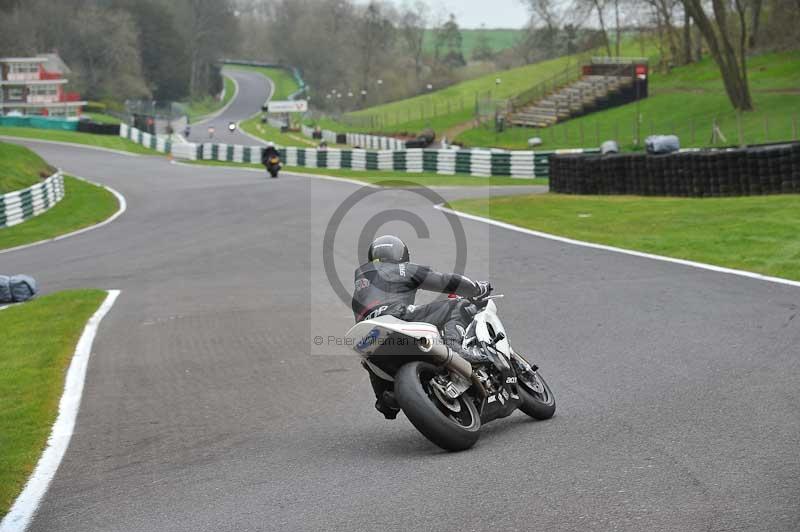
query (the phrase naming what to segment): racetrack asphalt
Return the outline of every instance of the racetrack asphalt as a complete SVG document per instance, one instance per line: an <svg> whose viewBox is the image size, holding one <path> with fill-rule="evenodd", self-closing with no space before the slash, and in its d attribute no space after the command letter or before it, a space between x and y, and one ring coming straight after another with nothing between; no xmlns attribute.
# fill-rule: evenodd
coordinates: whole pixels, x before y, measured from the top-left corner
<svg viewBox="0 0 800 532"><path fill-rule="evenodd" d="M264 76L256 72L232 69L225 69L223 73L236 81L239 88L237 95L223 112L191 125L190 134L187 139L193 142L211 142L246 145L258 145L264 143L243 133L238 129L232 132L228 130L228 125L232 122L236 123L249 118L259 112L264 104L271 96L272 86L266 83ZM210 138L209 127L214 127L214 135Z"/></svg>
<svg viewBox="0 0 800 532"><path fill-rule="evenodd" d="M798 530L800 526L800 355L800 289L542 239L469 220L461 220L467 243L467 275L491 281L507 297L497 303L513 345L539 365L557 397L558 410L552 421L534 422L520 413L486 425L474 450L445 454L422 437L402 415L391 423L375 412L367 376L347 347L335 344L353 323L349 308L337 298L324 272L322 252L326 229L336 209L360 186L287 174L273 181L256 172L174 165L159 157L128 157L86 149L28 143L53 165L119 190L127 199L128 211L111 225L61 241L0 255L2 272L33 274L47 293L76 286L123 290L96 337L75 434L64 459L32 525L33 531L478 530ZM362 229L382 216L417 217L430 229L429 238L417 237L406 223L391 222L382 227L409 240L414 261L452 270L457 249L448 218L416 192L388 189L375 191L341 219L330 259L345 287L351 286ZM510 189L437 189L444 199L515 191Z"/></svg>

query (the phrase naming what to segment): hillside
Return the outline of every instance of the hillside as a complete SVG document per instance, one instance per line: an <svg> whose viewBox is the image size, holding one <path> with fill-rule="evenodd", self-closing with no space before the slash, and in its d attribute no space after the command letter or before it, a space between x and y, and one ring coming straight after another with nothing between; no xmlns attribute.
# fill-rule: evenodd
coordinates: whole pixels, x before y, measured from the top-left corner
<svg viewBox="0 0 800 532"><path fill-rule="evenodd" d="M472 57L472 53L478 42L481 34L486 34L490 47L496 52L513 47L523 31L518 29L461 29L461 34L463 39L462 50L464 57L468 60ZM433 54L435 47L435 30L427 30L425 34L423 46L427 54Z"/></svg>
<svg viewBox="0 0 800 532"><path fill-rule="evenodd" d="M342 132L351 132L415 133L426 128L432 128L440 134L453 127L468 123L474 118L477 98L509 99L567 69L576 69L580 63L600 52L594 51L565 56L503 71L498 71L419 96L388 103L349 113L341 121L323 120L318 121L320 126ZM643 55L640 43L629 39L623 46L622 55ZM645 55L655 55L655 49L649 46L644 51Z"/></svg>
<svg viewBox="0 0 800 532"><path fill-rule="evenodd" d="M668 74L653 73L650 78L649 97L638 103L641 115L640 136L642 140L648 135L674 133L680 137L683 147L738 144L738 132L736 115L726 96L718 68L709 57L698 63L674 69ZM796 138L800 108L800 51L763 54L749 58L749 76L755 111L742 114L742 130L745 143L759 143ZM597 146L602 140L615 139L624 147L633 148L636 131L636 104L634 103L570 120L545 129L514 128L498 134L490 125L470 130L460 135L457 140L468 146L488 146L519 149L526 148L528 138L539 135L544 141L542 149L548 149ZM712 127L715 119L725 138L712 142Z"/></svg>
<svg viewBox="0 0 800 532"><path fill-rule="evenodd" d="M50 176L55 170L51 167L38 155L25 147L0 142L0 194L15 191L29 187L39 182L45 177Z"/></svg>

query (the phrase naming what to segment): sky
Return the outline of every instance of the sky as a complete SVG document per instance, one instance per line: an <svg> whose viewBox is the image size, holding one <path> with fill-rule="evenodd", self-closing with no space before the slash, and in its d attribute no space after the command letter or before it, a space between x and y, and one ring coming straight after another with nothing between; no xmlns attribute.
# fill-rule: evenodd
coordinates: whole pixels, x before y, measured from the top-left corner
<svg viewBox="0 0 800 532"><path fill-rule="evenodd" d="M451 13L455 14L459 25L463 28L480 28L483 23L488 28L523 28L529 19L529 14L523 3L519 0L423 0L429 7L431 12L435 14L444 14ZM405 0L391 0L398 6L403 4Z"/></svg>

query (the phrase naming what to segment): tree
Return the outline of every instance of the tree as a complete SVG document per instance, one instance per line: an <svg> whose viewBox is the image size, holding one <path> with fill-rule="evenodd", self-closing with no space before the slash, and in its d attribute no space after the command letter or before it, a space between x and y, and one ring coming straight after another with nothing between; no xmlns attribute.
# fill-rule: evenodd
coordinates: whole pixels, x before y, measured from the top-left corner
<svg viewBox="0 0 800 532"><path fill-rule="evenodd" d="M706 42L712 57L719 67L727 94L734 108L744 111L753 109L752 99L750 93L747 75L746 52L747 25L746 20L746 6L743 0L734 0L734 8L738 14L738 53L733 42L733 28L737 26L735 21L730 20L729 4L724 0L712 0L711 4L713 11L715 23L707 16L703 0L682 0L684 6L689 12Z"/></svg>
<svg viewBox="0 0 800 532"><path fill-rule="evenodd" d="M64 57L80 75L86 86L86 95L92 98L103 99L122 99L148 96L149 92L143 80L136 27L130 15L122 11L96 7L88 7L78 11L73 18L74 28L71 44Z"/></svg>
<svg viewBox="0 0 800 532"><path fill-rule="evenodd" d="M143 73L154 98L158 100L181 100L189 95L190 74L189 55L175 23L174 15L166 5L155 0L126 0L118 3L131 13L135 20L138 30Z"/></svg>
<svg viewBox="0 0 800 532"><path fill-rule="evenodd" d="M219 85L219 73L211 66L227 52L233 50L238 40L238 26L230 0L178 0L177 5L179 19L184 22L181 26L184 41L189 45L190 91L193 97L203 97L211 93L214 87Z"/></svg>
<svg viewBox="0 0 800 532"><path fill-rule="evenodd" d="M603 36L604 42L608 56L612 56L613 54L611 48L610 41L606 27L604 19L604 13L606 9L607 5L606 0L591 0L595 10L596 10L600 26L600 29Z"/></svg>
<svg viewBox="0 0 800 532"><path fill-rule="evenodd" d="M472 52L472 59L478 61L489 61L493 59L495 55L494 49L492 47L484 24L476 39L475 45Z"/></svg>
<svg viewBox="0 0 800 532"><path fill-rule="evenodd" d="M457 22L454 14L450 14L449 20L442 25L437 31L436 39L437 43L437 50L445 49L446 52L442 62L451 68L463 66L466 64L462 51L463 39Z"/></svg>
<svg viewBox="0 0 800 532"><path fill-rule="evenodd" d="M415 80L418 85L421 80L423 63L424 45L424 38L426 33L428 8L424 2L418 1L412 6L407 6L402 13L399 24L400 35L407 51L413 60L414 66Z"/></svg>

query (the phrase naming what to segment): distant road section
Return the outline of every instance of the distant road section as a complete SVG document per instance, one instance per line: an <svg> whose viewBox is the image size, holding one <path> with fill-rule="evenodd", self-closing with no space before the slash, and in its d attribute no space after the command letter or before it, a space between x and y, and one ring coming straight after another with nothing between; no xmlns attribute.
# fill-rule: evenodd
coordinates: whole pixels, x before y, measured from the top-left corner
<svg viewBox="0 0 800 532"><path fill-rule="evenodd" d="M259 142L253 138L243 134L237 130L232 133L228 130L228 124L249 118L260 111L262 106L267 99L271 97L272 88L263 75L254 72L226 69L224 73L235 80L239 87L239 93L229 106L219 115L191 125L191 132L188 138L191 142L202 142L211 141L229 144L255 145ZM213 139L210 138L208 128L214 126L214 134Z"/></svg>

